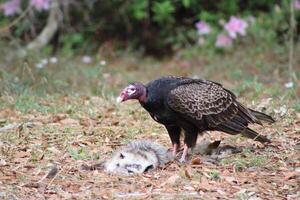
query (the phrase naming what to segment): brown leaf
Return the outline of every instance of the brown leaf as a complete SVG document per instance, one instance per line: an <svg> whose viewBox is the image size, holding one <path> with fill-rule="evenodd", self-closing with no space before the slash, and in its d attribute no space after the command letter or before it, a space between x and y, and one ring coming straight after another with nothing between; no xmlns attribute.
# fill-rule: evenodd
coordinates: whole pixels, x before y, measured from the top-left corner
<svg viewBox="0 0 300 200"><path fill-rule="evenodd" d="M40 183L36 182L30 182L32 183L28 183L24 185L24 187L33 188L40 188L42 185Z"/></svg>
<svg viewBox="0 0 300 200"><path fill-rule="evenodd" d="M11 180L17 178L14 176L2 176L1 175L0 180Z"/></svg>
<svg viewBox="0 0 300 200"><path fill-rule="evenodd" d="M57 123L61 121L62 120L66 119L68 117L64 114L60 114L53 116L52 121L53 123Z"/></svg>
<svg viewBox="0 0 300 200"><path fill-rule="evenodd" d="M30 152L24 151L19 151L15 153L15 157L18 158L22 158L29 157L31 155Z"/></svg>
<svg viewBox="0 0 300 200"><path fill-rule="evenodd" d="M7 118L15 114L13 110L9 108L4 108L6 109L1 109L0 112L0 117L3 118Z"/></svg>
<svg viewBox="0 0 300 200"><path fill-rule="evenodd" d="M161 186L167 185L171 185L172 186L176 184L180 178L180 176L176 174L172 176L167 179L166 181L161 184Z"/></svg>
<svg viewBox="0 0 300 200"><path fill-rule="evenodd" d="M287 180L296 178L296 177L300 176L300 173L296 171L291 171L293 172L287 172L285 175L284 180L287 181Z"/></svg>
<svg viewBox="0 0 300 200"><path fill-rule="evenodd" d="M229 183L237 183L237 181L235 177L231 176L223 176L224 180Z"/></svg>
<svg viewBox="0 0 300 200"><path fill-rule="evenodd" d="M201 158L199 157L197 157L195 158L191 161L192 166L193 165L200 165L201 163Z"/></svg>
<svg viewBox="0 0 300 200"><path fill-rule="evenodd" d="M212 187L209 183L208 179L204 176L202 176L201 179L200 183L198 187L198 190L201 190L208 191L212 189Z"/></svg>
<svg viewBox="0 0 300 200"><path fill-rule="evenodd" d="M60 124L65 125L78 125L79 124L78 120L73 119L69 118L67 118L62 120L61 119Z"/></svg>
<svg viewBox="0 0 300 200"><path fill-rule="evenodd" d="M189 179L191 179L191 176L188 170L187 169L186 167L184 170L184 172L185 176Z"/></svg>
<svg viewBox="0 0 300 200"><path fill-rule="evenodd" d="M88 118L81 118L79 122L80 124L81 125L86 127L95 126L96 124L96 122L95 121Z"/></svg>

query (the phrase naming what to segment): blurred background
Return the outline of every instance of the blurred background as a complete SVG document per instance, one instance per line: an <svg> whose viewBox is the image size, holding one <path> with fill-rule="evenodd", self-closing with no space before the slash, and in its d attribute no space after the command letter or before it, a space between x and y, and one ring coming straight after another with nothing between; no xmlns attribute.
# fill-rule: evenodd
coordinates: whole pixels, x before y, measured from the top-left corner
<svg viewBox="0 0 300 200"><path fill-rule="evenodd" d="M209 79L220 82L240 96L244 96L253 100L265 98L277 98L279 102L288 101L293 108L300 109L298 97L299 93L299 38L300 0L146 0L2 0L0 6L0 52L0 107L8 106L25 111L32 109L49 112L49 107L36 102L40 98L52 98L63 95L78 96L82 95L91 96L95 95L104 97L116 95L128 82L135 81L145 82L162 75L181 75Z"/></svg>

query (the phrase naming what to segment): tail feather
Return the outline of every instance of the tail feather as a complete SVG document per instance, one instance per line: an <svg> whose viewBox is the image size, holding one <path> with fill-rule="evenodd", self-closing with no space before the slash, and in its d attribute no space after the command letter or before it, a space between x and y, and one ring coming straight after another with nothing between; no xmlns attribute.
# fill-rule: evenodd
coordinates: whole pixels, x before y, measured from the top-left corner
<svg viewBox="0 0 300 200"><path fill-rule="evenodd" d="M271 143L271 140L270 140L264 136L263 136L249 128L244 129L241 134L246 137L253 139L262 143Z"/></svg>
<svg viewBox="0 0 300 200"><path fill-rule="evenodd" d="M268 115L261 112L250 109L249 109L252 115L253 114L257 119L270 123L274 123L275 121L272 117Z"/></svg>

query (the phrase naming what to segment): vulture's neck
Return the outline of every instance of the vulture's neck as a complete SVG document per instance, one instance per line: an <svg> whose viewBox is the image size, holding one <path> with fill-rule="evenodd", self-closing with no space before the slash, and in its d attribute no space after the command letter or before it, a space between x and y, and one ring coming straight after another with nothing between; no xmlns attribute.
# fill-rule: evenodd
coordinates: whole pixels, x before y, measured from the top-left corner
<svg viewBox="0 0 300 200"><path fill-rule="evenodd" d="M145 86L143 86L142 89L142 93L138 100L139 100L140 103L143 104L146 102L147 98L147 91Z"/></svg>

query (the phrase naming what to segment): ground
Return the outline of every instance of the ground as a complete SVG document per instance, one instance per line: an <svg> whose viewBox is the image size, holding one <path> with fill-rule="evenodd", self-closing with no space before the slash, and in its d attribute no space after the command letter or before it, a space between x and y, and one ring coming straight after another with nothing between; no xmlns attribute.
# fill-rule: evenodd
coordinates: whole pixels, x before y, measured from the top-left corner
<svg viewBox="0 0 300 200"><path fill-rule="evenodd" d="M143 60L137 56L123 54L109 59L105 66L99 57L90 64L84 64L78 59L59 59L58 63L48 65L42 69L35 69L34 64L35 60L9 60L0 72L2 92L0 98L0 197L6 199L159 199L300 199L300 122L298 93L297 88L285 88L287 77L286 71L283 67L287 61L280 51L244 49L245 50L228 53L200 56L196 56L194 52L186 52L176 55L171 59L157 61L147 58ZM174 161L159 169L140 175L125 177L107 174L101 170L87 171L81 169L82 164L95 164L108 157L116 149L134 139L149 139L167 147L171 146L166 130L156 122L134 101L118 104L114 100L122 87L134 80L145 82L163 74L184 75L205 78L217 81L236 93L240 101L249 107L266 112L276 118L276 123L251 127L272 140L271 145L264 145L239 136L232 136L217 132L210 132L204 135L212 140L222 140L222 145L230 145L242 148L242 152L227 157L215 164L205 162L197 155L190 155L188 163L184 164ZM299 69L299 62L294 66Z"/></svg>

